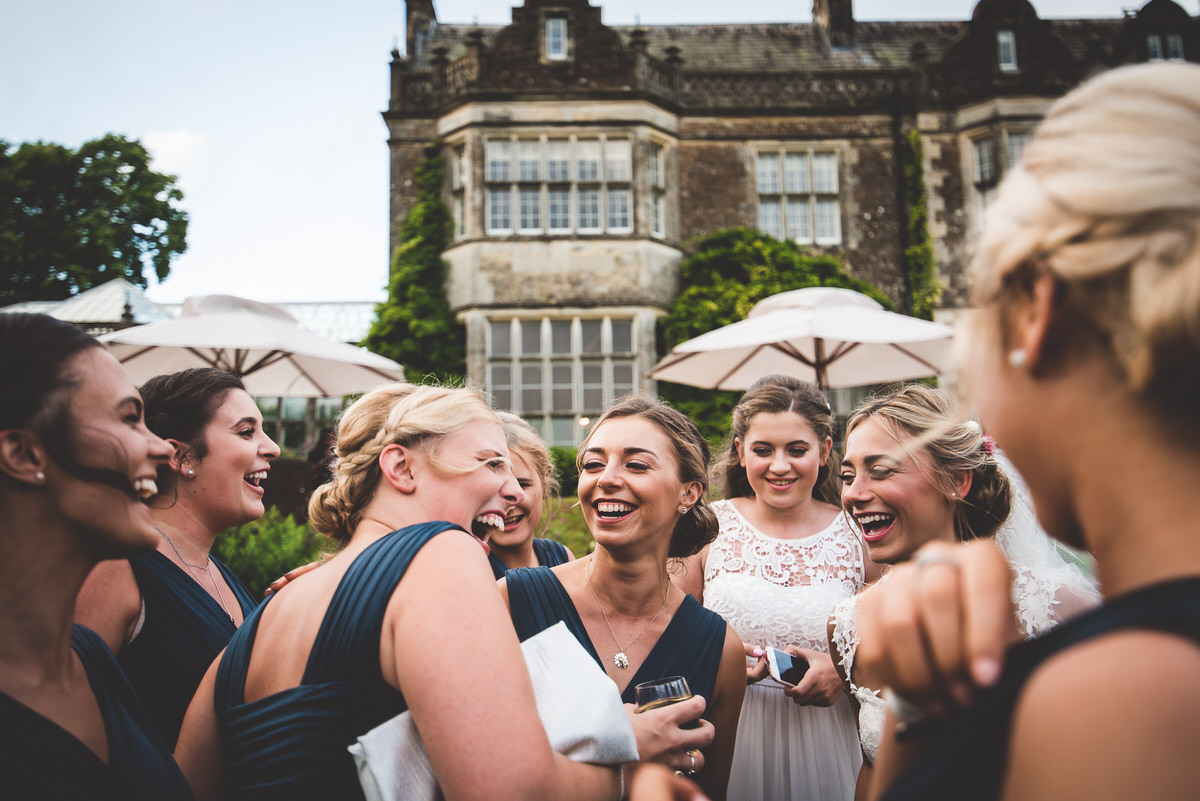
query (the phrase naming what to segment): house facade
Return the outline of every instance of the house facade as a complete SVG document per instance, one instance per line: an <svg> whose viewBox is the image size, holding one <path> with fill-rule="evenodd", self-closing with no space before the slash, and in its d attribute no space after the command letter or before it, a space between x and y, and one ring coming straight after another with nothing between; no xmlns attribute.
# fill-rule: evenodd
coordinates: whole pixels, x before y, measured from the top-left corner
<svg viewBox="0 0 1200 801"><path fill-rule="evenodd" d="M644 375L657 358L656 325L679 290L677 268L691 239L725 228L745 225L836 256L851 274L874 283L903 310L910 302L902 258L908 243L903 157L905 137L915 130L923 142L929 228L948 312L965 304L970 242L997 184L1052 101L1088 77L1118 65L1156 59L1200 61L1200 22L1172 0L1152 0L1120 19L1042 19L1028 0L980 0L969 20L926 22L858 22L849 0L814 0L812 23L608 27L588 0L524 0L505 27L439 22L432 0L408 0L406 54L392 53L390 103L383 115L390 134L392 246L415 197L413 169L435 142L446 158L445 199L454 216L454 239L446 251L448 300L467 328L469 380L486 388L496 406L519 412L555 444L578 443L584 422L628 390L655 389Z"/></svg>

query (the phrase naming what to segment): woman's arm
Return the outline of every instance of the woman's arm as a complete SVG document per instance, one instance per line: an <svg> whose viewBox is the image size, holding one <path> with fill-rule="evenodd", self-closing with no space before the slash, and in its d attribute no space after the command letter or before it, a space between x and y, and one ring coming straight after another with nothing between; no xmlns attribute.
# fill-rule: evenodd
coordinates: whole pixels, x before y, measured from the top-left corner
<svg viewBox="0 0 1200 801"><path fill-rule="evenodd" d="M127 559L101 561L96 564L81 588L76 604L75 622L92 629L102 637L114 654L131 641L141 612L142 598L131 565Z"/></svg>
<svg viewBox="0 0 1200 801"><path fill-rule="evenodd" d="M214 661L206 673L187 711L176 746L175 758L190 786L197 801L222 801L228 797L217 717L214 705L215 676L223 651Z"/></svg>
<svg viewBox="0 0 1200 801"><path fill-rule="evenodd" d="M617 798L619 784L617 770L575 762L552 751L535 706L532 686L513 626L492 573L476 542L461 532L446 532L433 539L417 554L389 603L381 643L381 665L386 679L403 692L423 740L442 791L448 801L481 801L494 798L586 801ZM462 659L465 644L483 659Z"/></svg>
<svg viewBox="0 0 1200 801"><path fill-rule="evenodd" d="M1200 646L1181 637L1143 630L1126 630L1091 640L1064 651L1041 666L1030 679L1015 709L1011 751L1002 797L1008 801L1049 801L1066 798L1085 798L1095 801L1136 798L1161 799L1195 797L1200 781L1200 764L1195 757L1195 744L1200 741L1200 684L1194 680L1200 673Z"/></svg>
<svg viewBox="0 0 1200 801"><path fill-rule="evenodd" d="M740 714L746 690L745 651L743 644L732 628L727 625L726 636L710 711L708 718L715 726L715 738L705 754L705 766L696 779L712 801L725 801Z"/></svg>

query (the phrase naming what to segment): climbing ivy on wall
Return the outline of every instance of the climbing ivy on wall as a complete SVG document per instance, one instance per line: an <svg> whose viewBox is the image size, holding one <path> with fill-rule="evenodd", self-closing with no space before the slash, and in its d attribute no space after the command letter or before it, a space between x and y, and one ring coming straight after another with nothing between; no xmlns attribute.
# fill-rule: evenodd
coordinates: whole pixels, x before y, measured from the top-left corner
<svg viewBox="0 0 1200 801"><path fill-rule="evenodd" d="M452 312L445 291L446 263L440 256L449 243L452 231L451 215L442 198L444 163L440 149L435 144L414 170L417 198L402 227L400 244L393 255L387 301L376 306L376 318L363 344L369 349L400 362L410 382L422 383L429 379L444 383L461 384L465 374L465 329Z"/></svg>
<svg viewBox="0 0 1200 801"><path fill-rule="evenodd" d="M908 210L908 245L904 253L904 266L911 295L913 316L931 320L933 309L940 298L942 291L928 230L927 194L923 174L923 145L919 132L909 131L905 139L904 166L904 176L906 203Z"/></svg>

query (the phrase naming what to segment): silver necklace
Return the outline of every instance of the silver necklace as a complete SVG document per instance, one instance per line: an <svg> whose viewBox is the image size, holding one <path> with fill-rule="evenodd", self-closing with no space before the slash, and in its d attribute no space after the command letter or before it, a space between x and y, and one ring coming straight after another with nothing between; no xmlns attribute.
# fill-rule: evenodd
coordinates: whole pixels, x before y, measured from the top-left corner
<svg viewBox="0 0 1200 801"><path fill-rule="evenodd" d="M154 526L156 530L168 543L176 554L182 564L190 570L194 574L194 570L206 570L215 591L217 595L217 599L228 617L232 621L233 617L228 607L225 602L218 583L212 571L212 558L207 556L206 565L195 565L186 561L182 554L173 541L161 528Z"/></svg>
<svg viewBox="0 0 1200 801"><path fill-rule="evenodd" d="M630 662L625 652L630 647L642 636L661 614L667 604L671 585L669 578L667 584L667 588L662 605L654 615L640 631L623 647L621 646L605 610L592 584L591 575L595 563L591 561L586 572L588 586L618 649L612 658L613 664L618 668L623 670L629 668Z"/></svg>

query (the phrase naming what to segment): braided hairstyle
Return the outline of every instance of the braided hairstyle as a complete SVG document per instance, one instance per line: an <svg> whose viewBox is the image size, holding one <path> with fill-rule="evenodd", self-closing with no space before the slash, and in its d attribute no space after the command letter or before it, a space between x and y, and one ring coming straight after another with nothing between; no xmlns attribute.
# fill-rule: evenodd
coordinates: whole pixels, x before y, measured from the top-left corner
<svg viewBox="0 0 1200 801"><path fill-rule="evenodd" d="M995 458L994 449L978 424L959 415L954 401L948 393L922 384L912 384L889 394L867 400L854 411L847 424L847 435L868 419L873 420L896 441L902 453L909 456L918 451L926 453L932 466L932 474L924 476L936 490L949 498L955 492L958 478L967 472L972 475L971 487L964 497L954 499L954 524L956 539L960 541L992 537L1009 515L1014 497L1012 485Z"/></svg>
<svg viewBox="0 0 1200 801"><path fill-rule="evenodd" d="M342 543L347 542L361 521L364 510L373 498L381 476L379 458L384 448L392 444L421 449L438 469L449 469L436 460L440 439L455 433L476 420L498 421L496 415L476 392L466 389L396 383L377 389L363 396L344 412L337 427L335 452L337 456L332 479L315 490L309 502L309 519L315 529Z"/></svg>

